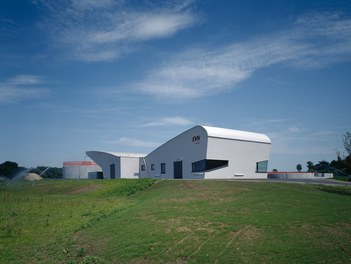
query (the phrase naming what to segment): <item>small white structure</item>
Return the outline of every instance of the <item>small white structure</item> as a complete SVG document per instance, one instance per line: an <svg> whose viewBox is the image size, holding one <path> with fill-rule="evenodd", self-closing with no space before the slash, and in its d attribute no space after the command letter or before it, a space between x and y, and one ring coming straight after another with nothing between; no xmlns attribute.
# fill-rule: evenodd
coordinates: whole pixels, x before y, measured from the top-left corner
<svg viewBox="0 0 351 264"><path fill-rule="evenodd" d="M258 179L267 178L267 170L271 141L266 135L255 133L215 127L203 126L195 126L170 140L149 154L117 153L111 152L89 151L85 153L103 169L103 177L108 179L119 178L154 178L177 179Z"/></svg>
<svg viewBox="0 0 351 264"><path fill-rule="evenodd" d="M95 179L100 177L97 175L100 175L102 170L101 169L95 162L89 161L67 161L63 163L63 178L68 179Z"/></svg>
<svg viewBox="0 0 351 264"><path fill-rule="evenodd" d="M98 164L99 164L102 169L103 173L103 178L108 179L133 178L139 178L139 170L140 158L145 157L145 154L126 153L114 152L89 151L85 153L93 160Z"/></svg>
<svg viewBox="0 0 351 264"><path fill-rule="evenodd" d="M308 172L269 172L268 174L268 178L277 179L315 179L326 178L328 179L333 178L333 173L326 173Z"/></svg>

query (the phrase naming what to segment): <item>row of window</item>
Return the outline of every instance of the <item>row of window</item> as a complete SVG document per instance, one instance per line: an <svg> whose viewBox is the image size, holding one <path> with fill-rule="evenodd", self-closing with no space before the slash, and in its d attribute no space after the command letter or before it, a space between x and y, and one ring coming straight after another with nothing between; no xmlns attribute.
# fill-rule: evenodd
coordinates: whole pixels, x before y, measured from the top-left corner
<svg viewBox="0 0 351 264"><path fill-rule="evenodd" d="M192 163L192 172L202 172L207 171L214 170L219 168L228 166L228 160L213 160L205 159L203 160L202 160Z"/></svg>
<svg viewBox="0 0 351 264"><path fill-rule="evenodd" d="M203 172L217 169L219 168L228 166L228 160L213 160L205 159L192 163L192 172ZM264 160L266 161L257 162L256 165L256 172L259 173L266 173L267 171L268 164L268 160ZM165 174L166 172L166 163L161 163L160 166L161 174ZM155 164L151 164L151 170L154 171L155 169ZM141 165L141 171L145 171L145 165Z"/></svg>
<svg viewBox="0 0 351 264"><path fill-rule="evenodd" d="M161 174L165 174L166 172L166 164L164 163L162 163L160 164L161 168ZM142 165L141 166L141 171L145 171L146 168L144 164ZM151 164L151 170L154 171L155 169L155 164Z"/></svg>

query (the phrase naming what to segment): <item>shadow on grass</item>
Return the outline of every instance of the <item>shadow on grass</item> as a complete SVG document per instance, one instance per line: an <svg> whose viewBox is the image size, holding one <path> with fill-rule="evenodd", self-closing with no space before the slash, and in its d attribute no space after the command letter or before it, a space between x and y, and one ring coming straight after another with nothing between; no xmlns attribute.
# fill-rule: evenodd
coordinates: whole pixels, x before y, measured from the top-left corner
<svg viewBox="0 0 351 264"><path fill-rule="evenodd" d="M316 188L318 189L325 192L334 193L342 195L351 195L351 188L349 187L339 186L321 185Z"/></svg>

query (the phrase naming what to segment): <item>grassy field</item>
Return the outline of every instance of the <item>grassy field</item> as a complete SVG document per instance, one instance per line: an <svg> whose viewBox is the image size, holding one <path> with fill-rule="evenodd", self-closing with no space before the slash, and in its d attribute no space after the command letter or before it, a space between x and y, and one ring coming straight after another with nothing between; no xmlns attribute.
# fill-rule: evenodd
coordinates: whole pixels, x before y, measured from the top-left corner
<svg viewBox="0 0 351 264"><path fill-rule="evenodd" d="M351 263L351 188L325 187L298 184L230 181L167 181L137 180L75 180L49 180L33 183L21 182L0 184L0 263L7 263Z"/></svg>

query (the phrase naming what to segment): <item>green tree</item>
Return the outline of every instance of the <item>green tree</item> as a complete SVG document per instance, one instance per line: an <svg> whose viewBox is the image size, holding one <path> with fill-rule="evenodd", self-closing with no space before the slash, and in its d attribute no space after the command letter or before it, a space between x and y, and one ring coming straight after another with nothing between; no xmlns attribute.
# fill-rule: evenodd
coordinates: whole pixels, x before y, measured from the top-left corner
<svg viewBox="0 0 351 264"><path fill-rule="evenodd" d="M33 170L33 172L39 174L41 177L46 178L61 178L63 177L62 172L62 168L58 168L54 167L49 168L44 166L39 166Z"/></svg>
<svg viewBox="0 0 351 264"><path fill-rule="evenodd" d="M5 163L0 164L0 176L4 176L8 178L10 178L11 177L13 172L17 169L18 169L18 164L16 162L8 161L3 162Z"/></svg>
<svg viewBox="0 0 351 264"><path fill-rule="evenodd" d="M301 172L302 168L301 164L297 164L296 168L298 172Z"/></svg>
<svg viewBox="0 0 351 264"><path fill-rule="evenodd" d="M347 155L351 155L351 133L349 132L345 132L347 133L343 135L343 142L345 150L347 154Z"/></svg>
<svg viewBox="0 0 351 264"><path fill-rule="evenodd" d="M307 164L308 172L313 172L314 170L314 165L312 161L308 161Z"/></svg>

